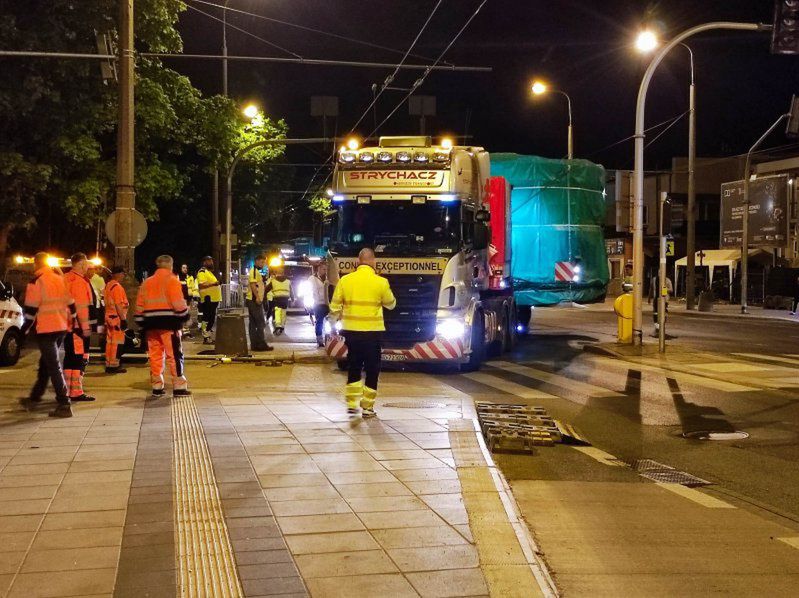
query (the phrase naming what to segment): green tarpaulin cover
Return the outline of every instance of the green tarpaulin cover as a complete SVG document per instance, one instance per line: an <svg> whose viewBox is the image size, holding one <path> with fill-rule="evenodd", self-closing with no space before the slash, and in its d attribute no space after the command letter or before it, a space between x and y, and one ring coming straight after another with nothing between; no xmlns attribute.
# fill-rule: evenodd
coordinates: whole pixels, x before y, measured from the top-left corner
<svg viewBox="0 0 799 598"><path fill-rule="evenodd" d="M584 303L604 300L609 276L603 229L606 208L604 199L605 171L603 167L586 160L559 160L509 153L491 153L491 175L505 177L511 186L512 263L511 270L517 304L524 306L550 305L565 301ZM568 282L556 280L556 262L565 262L577 267L579 280Z"/></svg>

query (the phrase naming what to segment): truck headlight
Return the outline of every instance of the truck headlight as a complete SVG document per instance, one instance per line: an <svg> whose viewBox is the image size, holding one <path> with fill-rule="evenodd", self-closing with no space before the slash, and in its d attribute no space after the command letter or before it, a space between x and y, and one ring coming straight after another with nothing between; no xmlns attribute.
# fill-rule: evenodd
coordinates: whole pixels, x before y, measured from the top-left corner
<svg viewBox="0 0 799 598"><path fill-rule="evenodd" d="M463 322L457 319L447 319L438 322L436 326L436 334L446 339L451 340L462 338L465 332L465 326Z"/></svg>
<svg viewBox="0 0 799 598"><path fill-rule="evenodd" d="M323 324L323 330L326 335L327 335L331 334L333 329L329 320L326 319Z"/></svg>

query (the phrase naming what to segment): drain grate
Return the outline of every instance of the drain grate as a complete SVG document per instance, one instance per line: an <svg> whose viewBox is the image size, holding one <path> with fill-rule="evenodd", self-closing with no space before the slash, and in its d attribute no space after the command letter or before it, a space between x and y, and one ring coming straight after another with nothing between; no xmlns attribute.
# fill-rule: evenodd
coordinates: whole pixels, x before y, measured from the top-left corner
<svg viewBox="0 0 799 598"><path fill-rule="evenodd" d="M617 459L618 463L627 465L634 470L641 476L656 482L665 483L677 484L689 487L695 487L711 485L713 483L708 481L651 459L644 459L628 461Z"/></svg>
<svg viewBox="0 0 799 598"><path fill-rule="evenodd" d="M416 402L412 401L400 401L398 402L391 402L382 404L385 407L415 409L461 409L461 404L453 404L424 401L420 401Z"/></svg>

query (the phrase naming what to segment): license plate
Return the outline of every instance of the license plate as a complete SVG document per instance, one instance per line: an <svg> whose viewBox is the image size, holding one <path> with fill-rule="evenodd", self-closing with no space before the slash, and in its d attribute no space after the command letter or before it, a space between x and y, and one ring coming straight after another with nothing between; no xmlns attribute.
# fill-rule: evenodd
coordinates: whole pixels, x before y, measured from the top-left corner
<svg viewBox="0 0 799 598"><path fill-rule="evenodd" d="M382 356L382 360L387 361L404 361L407 359L405 355L399 354L383 354Z"/></svg>

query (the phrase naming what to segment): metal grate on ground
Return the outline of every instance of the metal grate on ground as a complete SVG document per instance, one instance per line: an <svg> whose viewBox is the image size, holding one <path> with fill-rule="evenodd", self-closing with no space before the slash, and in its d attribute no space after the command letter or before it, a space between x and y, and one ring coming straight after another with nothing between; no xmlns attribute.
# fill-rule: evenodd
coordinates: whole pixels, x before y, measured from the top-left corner
<svg viewBox="0 0 799 598"><path fill-rule="evenodd" d="M659 483L666 483L677 484L689 487L696 487L712 485L712 482L703 479L651 459L629 460L616 460L630 467L643 477Z"/></svg>

